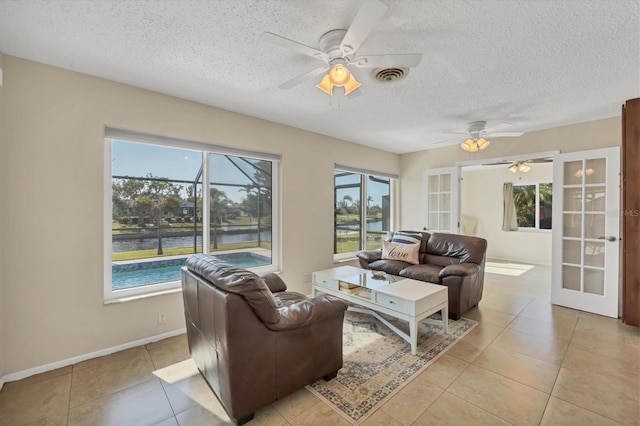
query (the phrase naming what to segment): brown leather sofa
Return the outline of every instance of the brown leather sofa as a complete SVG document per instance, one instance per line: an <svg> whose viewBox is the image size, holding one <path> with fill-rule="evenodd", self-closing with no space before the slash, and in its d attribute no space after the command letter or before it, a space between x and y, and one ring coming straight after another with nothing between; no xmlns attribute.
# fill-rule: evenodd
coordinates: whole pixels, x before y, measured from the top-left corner
<svg viewBox="0 0 640 426"><path fill-rule="evenodd" d="M419 253L420 264L415 265L398 260L390 260L382 259L382 250L376 250L364 251L357 254L361 267L366 269L381 270L389 274L448 286L449 312L450 318L457 319L470 309L478 304L482 297L487 241L481 238L455 234L418 232L422 235ZM386 235L385 240L390 241L393 236L393 231ZM400 231L404 232L419 233L414 231Z"/></svg>
<svg viewBox="0 0 640 426"><path fill-rule="evenodd" d="M342 366L342 329L346 304L339 299L329 296L309 298L299 293L287 291L285 283L275 273L260 277L250 271L230 265L210 255L197 254L190 257L181 271L183 295L188 341L190 352L199 370L230 416L239 425L252 419L256 410L320 378L331 380Z"/></svg>

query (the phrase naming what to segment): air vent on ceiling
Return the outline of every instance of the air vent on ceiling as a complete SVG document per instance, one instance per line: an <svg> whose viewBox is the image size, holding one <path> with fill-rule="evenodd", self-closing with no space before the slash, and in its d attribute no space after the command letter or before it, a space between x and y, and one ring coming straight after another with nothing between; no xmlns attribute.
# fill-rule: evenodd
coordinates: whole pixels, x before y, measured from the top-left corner
<svg viewBox="0 0 640 426"><path fill-rule="evenodd" d="M409 68L391 67L393 68L378 68L374 70L371 75L374 80L384 83L389 83L397 81L402 79L406 77L409 72Z"/></svg>

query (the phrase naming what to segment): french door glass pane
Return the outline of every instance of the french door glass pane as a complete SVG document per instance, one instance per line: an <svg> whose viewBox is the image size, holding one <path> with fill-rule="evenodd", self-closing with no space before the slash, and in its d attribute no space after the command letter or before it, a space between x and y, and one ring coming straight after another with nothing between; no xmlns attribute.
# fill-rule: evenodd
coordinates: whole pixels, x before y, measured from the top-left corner
<svg viewBox="0 0 640 426"><path fill-rule="evenodd" d="M565 213L563 223L563 237L582 238L582 214L569 214Z"/></svg>
<svg viewBox="0 0 640 426"><path fill-rule="evenodd" d="M582 184L583 166L583 161L574 161L566 162L564 166L564 185L577 185Z"/></svg>
<svg viewBox="0 0 640 426"><path fill-rule="evenodd" d="M450 192L451 190L451 175L449 174L443 174L441 175L440 176L440 192Z"/></svg>
<svg viewBox="0 0 640 426"><path fill-rule="evenodd" d="M429 194L428 197L429 207L430 211L438 211L439 209L439 195L436 193L432 193L434 194Z"/></svg>
<svg viewBox="0 0 640 426"><path fill-rule="evenodd" d="M428 177L428 191L429 193L438 192L439 190L439 175L432 175Z"/></svg>
<svg viewBox="0 0 640 426"><path fill-rule="evenodd" d="M604 270L584 268L584 292L599 295L604 295Z"/></svg>
<svg viewBox="0 0 640 426"><path fill-rule="evenodd" d="M574 266L563 265L563 276L562 287L571 290L580 291L580 280L581 268Z"/></svg>
<svg viewBox="0 0 640 426"><path fill-rule="evenodd" d="M585 241L584 260L584 265L589 266L599 267L603 268L605 260L605 246L604 242Z"/></svg>
<svg viewBox="0 0 640 426"><path fill-rule="evenodd" d="M606 208L606 198L605 196L606 190L605 186L597 186L593 187L585 187L585 211L597 211L604 212Z"/></svg>
<svg viewBox="0 0 640 426"><path fill-rule="evenodd" d="M607 159L603 158L596 159L586 160L585 169L585 184L604 184L606 181L606 160Z"/></svg>
<svg viewBox="0 0 640 426"><path fill-rule="evenodd" d="M563 242L563 263L569 263L579 265L581 262L581 241L575 240L568 240L564 239Z"/></svg>
<svg viewBox="0 0 640 426"><path fill-rule="evenodd" d="M604 214L593 214L585 213L584 219L585 223L585 235L584 233L585 238L593 239L597 239L601 237L605 236L605 221L606 219Z"/></svg>
<svg viewBox="0 0 640 426"><path fill-rule="evenodd" d="M574 188L575 187L569 188L565 187L563 197L563 211L581 211L582 207L582 187Z"/></svg>

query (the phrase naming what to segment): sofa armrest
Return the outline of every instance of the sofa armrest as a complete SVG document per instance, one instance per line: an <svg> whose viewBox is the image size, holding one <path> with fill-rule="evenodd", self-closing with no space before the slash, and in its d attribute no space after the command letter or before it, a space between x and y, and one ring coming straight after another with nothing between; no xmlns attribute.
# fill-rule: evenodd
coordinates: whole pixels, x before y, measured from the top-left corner
<svg viewBox="0 0 640 426"><path fill-rule="evenodd" d="M343 316L348 306L343 301L335 297L327 295L324 295L308 299L286 306L279 308L280 318L278 323L265 325L270 329L276 331L283 331L295 329L307 326L316 323L324 321L325 319L337 316Z"/></svg>
<svg viewBox="0 0 640 426"><path fill-rule="evenodd" d="M480 269L478 265L471 263L463 263L459 264L455 264L446 266L439 271L439 277L442 278L449 276L469 276L478 273Z"/></svg>
<svg viewBox="0 0 640 426"><path fill-rule="evenodd" d="M381 248L376 250L371 250L358 252L356 255L360 260L364 261L368 264L381 259L382 257L382 252Z"/></svg>
<svg viewBox="0 0 640 426"><path fill-rule="evenodd" d="M264 281L272 293L287 291L287 287L285 283L279 275L272 273L268 273L261 276Z"/></svg>

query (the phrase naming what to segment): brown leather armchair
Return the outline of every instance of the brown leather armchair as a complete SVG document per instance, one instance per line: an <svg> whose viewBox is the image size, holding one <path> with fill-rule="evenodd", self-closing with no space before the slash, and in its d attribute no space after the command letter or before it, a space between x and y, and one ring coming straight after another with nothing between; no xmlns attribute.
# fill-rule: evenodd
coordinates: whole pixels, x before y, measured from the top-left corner
<svg viewBox="0 0 640 426"><path fill-rule="evenodd" d="M331 380L342 366L342 329L346 304L339 299L329 296L309 298L299 293L286 291L286 285L276 274L270 274L260 277L250 271L227 264L211 255L198 254L190 257L181 271L186 325L190 352L199 370L230 416L239 425L253 419L254 411L320 378Z"/></svg>

